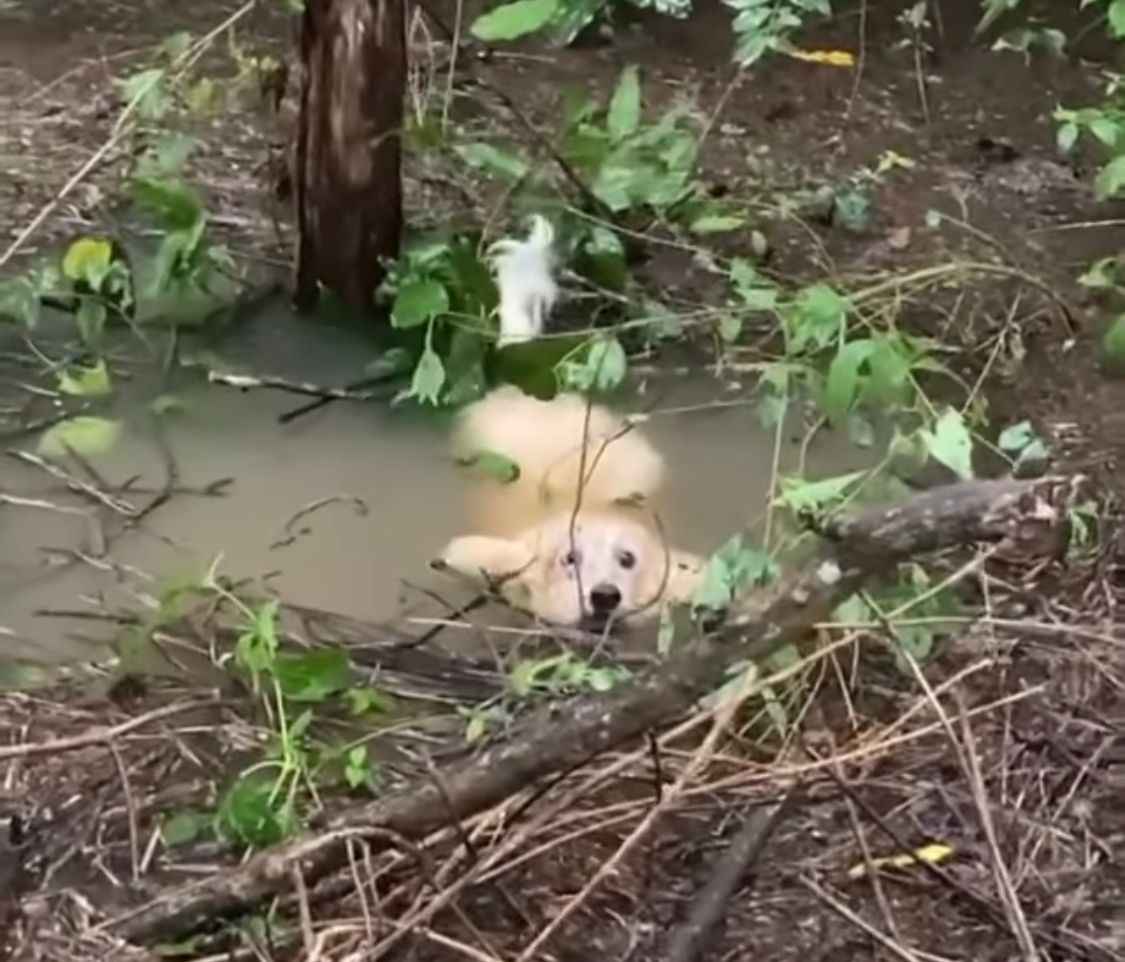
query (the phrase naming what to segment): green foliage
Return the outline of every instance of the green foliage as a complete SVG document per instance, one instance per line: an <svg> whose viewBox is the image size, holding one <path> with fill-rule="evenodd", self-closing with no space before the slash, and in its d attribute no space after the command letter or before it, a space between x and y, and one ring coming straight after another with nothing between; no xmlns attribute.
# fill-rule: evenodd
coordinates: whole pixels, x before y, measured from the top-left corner
<svg viewBox="0 0 1125 962"><path fill-rule="evenodd" d="M1104 366L1113 373L1120 375L1125 373L1125 313L1114 318L1107 327L1102 337L1101 346L1101 355Z"/></svg>
<svg viewBox="0 0 1125 962"><path fill-rule="evenodd" d="M731 538L710 557L704 570L703 577L693 601L693 606L704 611L717 612L724 610L738 594L754 586L765 584L774 579L779 573L777 566L769 555L758 549L747 547L742 534Z"/></svg>
<svg viewBox="0 0 1125 962"><path fill-rule="evenodd" d="M951 621L964 613L954 590L948 586L937 589L930 574L922 565L911 562L900 566L895 579L865 595L853 596L836 610L836 617L845 622L875 621L886 626L899 670L909 677L914 676L905 659L905 655L923 665L936 655L940 639L948 632ZM888 620L884 612L904 611L902 620Z"/></svg>
<svg viewBox="0 0 1125 962"><path fill-rule="evenodd" d="M921 430L920 435L930 455L948 468L961 480L971 480L974 476L972 464L972 436L961 413L948 407L938 418L932 429L926 428Z"/></svg>
<svg viewBox="0 0 1125 962"><path fill-rule="evenodd" d="M519 699L525 699L537 694L560 696L583 690L602 692L607 691L629 677L628 670L618 666L596 666L568 651L556 656L539 659L520 659L508 672L508 686L512 694Z"/></svg>
<svg viewBox="0 0 1125 962"><path fill-rule="evenodd" d="M38 452L48 458L63 458L71 451L81 455L95 455L104 453L114 447L121 436L122 426L120 422L92 416L77 416L59 422L46 431L40 438L38 444Z"/></svg>
<svg viewBox="0 0 1125 962"><path fill-rule="evenodd" d="M490 43L513 40L539 30L550 23L558 11L559 0L517 0L495 8L477 18L471 28L472 34L479 40Z"/></svg>
<svg viewBox="0 0 1125 962"><path fill-rule="evenodd" d="M754 64L769 52L789 50L789 39L802 25L810 15L831 16L831 0L724 0L725 4L733 10L735 15L732 25L736 40L734 57L743 66Z"/></svg>
<svg viewBox="0 0 1125 962"><path fill-rule="evenodd" d="M1035 431L1030 422L1025 420L1010 426L1002 431L997 442L1001 451L1013 458L1013 469L1018 469L1028 464L1039 464L1046 461L1048 454L1046 445Z"/></svg>
<svg viewBox="0 0 1125 962"><path fill-rule="evenodd" d="M775 502L796 515L818 518L826 514L841 504L858 483L868 474L864 471L857 471L815 481L808 481L802 478L783 477L779 479L779 490Z"/></svg>
<svg viewBox="0 0 1125 962"><path fill-rule="evenodd" d="M229 842L256 848L272 845L292 835L298 830L300 823L291 798L279 796L275 782L261 773L253 773L239 777L221 797L215 819L215 828L218 835Z"/></svg>
<svg viewBox="0 0 1125 962"><path fill-rule="evenodd" d="M668 212L677 207L676 217L688 223L722 213L715 203L708 200L694 175L697 137L690 124L692 112L684 105L673 105L654 124L644 123L641 82L638 68L630 66L623 70L607 105L602 109L593 98L573 92L564 100L561 154L586 182L598 200L613 212L640 210Z"/></svg>
<svg viewBox="0 0 1125 962"><path fill-rule="evenodd" d="M515 40L542 31L551 33L556 43L563 45L571 43L579 33L595 23L605 23L613 8L613 0L515 0L494 8L478 17L470 28L474 36L485 42L501 42ZM640 9L651 10L680 20L691 12L692 0L619 0Z"/></svg>

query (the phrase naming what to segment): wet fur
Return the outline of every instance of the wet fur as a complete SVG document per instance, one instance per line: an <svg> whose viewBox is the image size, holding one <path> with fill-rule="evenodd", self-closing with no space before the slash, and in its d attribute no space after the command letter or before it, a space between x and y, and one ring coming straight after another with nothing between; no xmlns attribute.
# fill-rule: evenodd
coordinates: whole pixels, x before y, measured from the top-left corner
<svg viewBox="0 0 1125 962"><path fill-rule="evenodd" d="M649 620L658 614L664 600L689 600L699 582L703 562L695 556L666 548L656 509L665 471L663 459L642 434L606 408L569 393L543 402L509 386L495 390L461 414L453 436L455 458L465 464L481 454L500 456L518 466L518 477L506 482L486 474L465 478L471 534L452 540L440 558L445 566L496 585L512 603L556 625L597 627ZM554 279L553 226L538 215L526 240L502 239L491 248L500 296L500 345L539 337L558 294Z"/></svg>
<svg viewBox="0 0 1125 962"><path fill-rule="evenodd" d="M468 514L474 534L454 539L441 555L446 566L497 585L511 603L557 625L601 627L604 620L593 608L590 591L609 584L621 594L620 606L608 619L619 624L636 624L655 618L666 600L688 600L694 594L704 562L695 556L666 548L656 511L666 469L662 458L640 431L601 405L589 405L583 397L567 393L545 402L526 395L514 387L501 387L464 411L456 427L453 440L454 457L464 462L485 451L516 463L520 476L509 483L479 473L465 479ZM635 562L627 568L622 563L628 554Z"/></svg>

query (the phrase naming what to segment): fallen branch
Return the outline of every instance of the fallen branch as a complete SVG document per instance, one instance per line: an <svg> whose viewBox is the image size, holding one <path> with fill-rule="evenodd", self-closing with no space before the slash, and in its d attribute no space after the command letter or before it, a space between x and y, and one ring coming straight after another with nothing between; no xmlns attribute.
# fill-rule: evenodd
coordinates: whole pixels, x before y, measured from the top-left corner
<svg viewBox="0 0 1125 962"><path fill-rule="evenodd" d="M745 818L741 827L711 866L710 877L695 895L685 918L673 931L668 940L664 958L665 962L692 962L704 956L704 952L724 917L730 900L759 859L774 831L790 810L798 788L796 783L779 802L754 808Z"/></svg>
<svg viewBox="0 0 1125 962"><path fill-rule="evenodd" d="M347 840L365 837L378 846L389 832L416 840L496 805L545 776L579 765L607 750L678 718L724 681L733 664L760 659L801 638L866 581L923 552L981 541L998 541L1030 555L1056 549L1077 481L1052 477L1036 481L994 481L957 484L931 490L894 507L839 521L827 529L824 550L807 564L741 601L722 629L684 644L665 662L611 692L575 698L564 705L550 705L530 717L513 738L443 770L440 786L430 777L389 795L339 814L307 833L213 876L173 890L104 923L100 927L132 941L164 940L246 911L291 887L292 868L298 865L308 886L346 864Z"/></svg>

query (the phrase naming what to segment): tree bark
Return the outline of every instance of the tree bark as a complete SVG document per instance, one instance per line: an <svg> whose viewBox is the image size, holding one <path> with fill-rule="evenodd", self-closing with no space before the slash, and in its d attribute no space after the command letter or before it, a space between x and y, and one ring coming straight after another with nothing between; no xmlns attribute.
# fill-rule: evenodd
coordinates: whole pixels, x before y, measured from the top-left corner
<svg viewBox="0 0 1125 962"><path fill-rule="evenodd" d="M845 519L826 530L821 553L772 584L740 600L726 624L715 633L689 641L651 671L609 692L549 705L527 719L514 736L441 771L441 782L431 778L336 814L314 830L200 881L166 892L104 926L131 941L151 941L181 935L222 918L241 913L289 888L295 865L310 884L346 863L347 839L366 836L376 845L390 834L414 840L495 805L547 775L574 767L632 738L671 722L724 681L735 662L762 659L804 635L867 580L922 552L991 540L1030 556L1054 551L1078 479L1047 478L1031 482L996 481L955 484L918 495L894 506Z"/></svg>
<svg viewBox="0 0 1125 962"><path fill-rule="evenodd" d="M295 181L299 235L296 298L301 309L314 307L323 287L333 292L349 308L363 314L371 311L373 294L384 276L380 259L397 256L402 228L401 143L406 75L405 0L306 0L301 41L302 74L300 115L297 139Z"/></svg>

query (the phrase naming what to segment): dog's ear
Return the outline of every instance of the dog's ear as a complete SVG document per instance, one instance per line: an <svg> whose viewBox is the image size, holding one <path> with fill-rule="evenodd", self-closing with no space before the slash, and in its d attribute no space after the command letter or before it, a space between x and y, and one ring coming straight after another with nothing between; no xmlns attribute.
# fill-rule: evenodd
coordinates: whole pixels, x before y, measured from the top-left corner
<svg viewBox="0 0 1125 962"><path fill-rule="evenodd" d="M534 562L534 554L528 547L519 542L507 539L482 536L465 536L454 539L447 545L440 558L444 565L469 577L482 578L490 582L498 582L518 576Z"/></svg>

